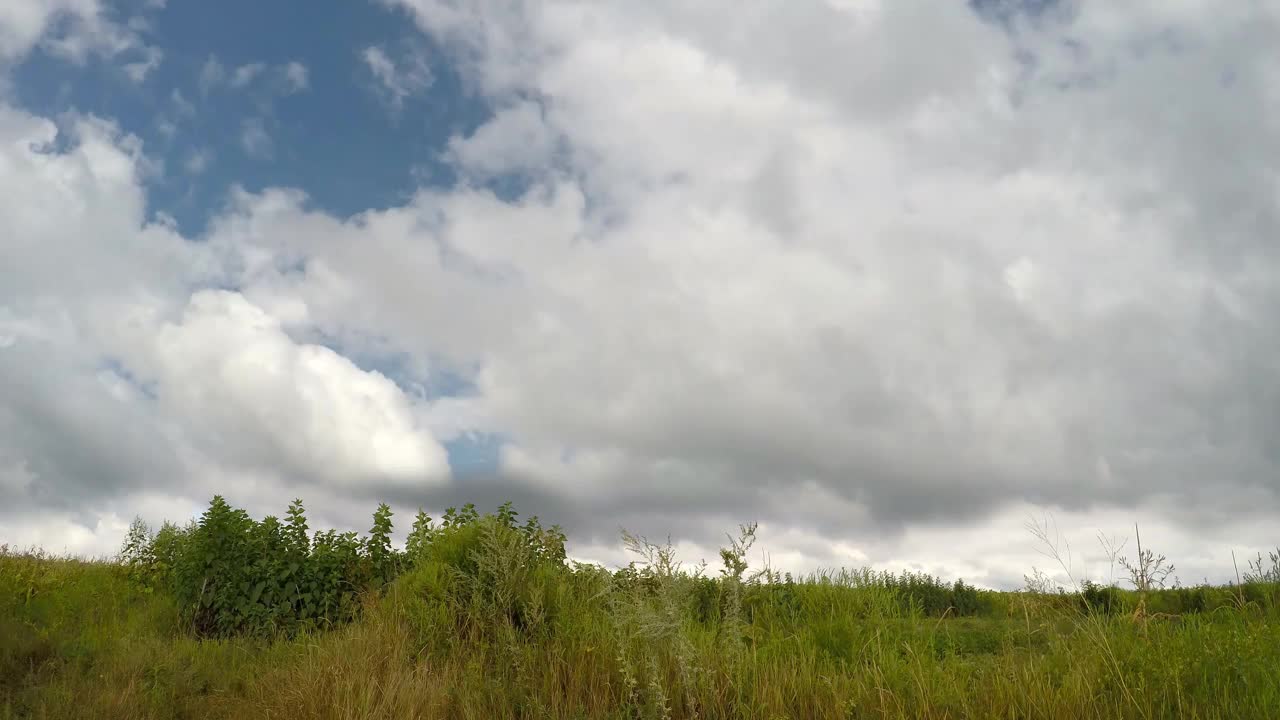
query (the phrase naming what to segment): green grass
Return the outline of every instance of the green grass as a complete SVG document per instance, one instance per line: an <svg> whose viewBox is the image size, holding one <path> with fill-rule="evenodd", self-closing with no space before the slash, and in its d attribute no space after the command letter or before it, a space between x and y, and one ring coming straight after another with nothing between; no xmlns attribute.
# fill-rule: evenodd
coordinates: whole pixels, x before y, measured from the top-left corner
<svg viewBox="0 0 1280 720"><path fill-rule="evenodd" d="M1145 596L1118 590L1110 613L1085 604L1077 594L992 593L942 584L922 576L845 572L796 579L748 575L731 546L721 577L701 577L681 569L667 550L636 541L647 562L616 574L534 553L511 525L487 516L430 536L385 587L364 592L355 620L326 629L311 626L270 637L259 634L203 635L165 583L140 582L135 566L0 551L0 718L762 718L1267 718L1280 716L1280 613L1276 584L1156 591Z"/></svg>

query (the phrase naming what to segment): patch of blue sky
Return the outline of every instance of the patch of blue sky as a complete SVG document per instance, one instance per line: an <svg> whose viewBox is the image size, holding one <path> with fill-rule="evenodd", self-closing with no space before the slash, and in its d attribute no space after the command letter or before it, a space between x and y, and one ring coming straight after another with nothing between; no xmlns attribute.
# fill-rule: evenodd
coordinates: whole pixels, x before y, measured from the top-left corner
<svg viewBox="0 0 1280 720"><path fill-rule="evenodd" d="M500 458L502 446L508 441L502 434L488 433L467 433L453 440L444 443L452 473L457 478L464 479L468 477L488 477L496 475L500 469Z"/></svg>
<svg viewBox="0 0 1280 720"><path fill-rule="evenodd" d="M50 117L73 111L109 118L143 140L146 155L163 162L163 172L147 179L149 209L172 215L185 235L200 234L209 218L225 205L230 187L239 185L251 191L279 185L304 190L314 207L342 217L403 202L419 186L450 186L457 180L441 155L451 135L468 133L492 114L483 100L468 93L457 74L403 14L372 3L344 2L221 0L215 3L171 2L164 8L143 12L135 2L114 8L122 19L138 13L145 21L145 41L163 52L161 62L138 83L116 62L75 64L37 51L13 72L13 91L21 106ZM363 56L369 47L379 47L392 59L411 53L424 58L431 81L391 106ZM291 62L305 67L305 88L296 67L290 76ZM221 72L205 72L213 61Z"/></svg>

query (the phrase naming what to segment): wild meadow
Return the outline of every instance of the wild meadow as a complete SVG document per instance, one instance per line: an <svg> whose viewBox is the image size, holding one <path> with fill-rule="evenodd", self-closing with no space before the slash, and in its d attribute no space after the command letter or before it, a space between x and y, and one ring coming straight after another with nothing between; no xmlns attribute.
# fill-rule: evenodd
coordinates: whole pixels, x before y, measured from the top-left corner
<svg viewBox="0 0 1280 720"><path fill-rule="evenodd" d="M483 516L470 505L436 520L419 513L403 550L391 545L392 512L382 505L366 535L311 530L299 501L281 518L254 519L216 497L202 517L186 526L134 524L117 559L91 561L7 548L0 552L0 718L708 718L1280 718L1280 555L1253 559L1230 586L1165 587L1170 564L1148 549L1122 562L1131 582L1057 587L1035 572L1019 592L995 592L919 574L840 570L794 577L748 564L754 526L729 537L716 566L682 564L671 547L623 533L635 562L616 571L566 560L564 533L533 518L521 521L509 504Z"/></svg>

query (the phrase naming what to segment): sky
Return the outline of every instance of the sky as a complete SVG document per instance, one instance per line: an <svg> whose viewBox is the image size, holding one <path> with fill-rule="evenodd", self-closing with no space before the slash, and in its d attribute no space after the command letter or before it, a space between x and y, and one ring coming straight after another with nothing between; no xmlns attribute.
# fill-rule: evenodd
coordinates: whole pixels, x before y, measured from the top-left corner
<svg viewBox="0 0 1280 720"><path fill-rule="evenodd" d="M403 532L412 513L471 502L488 511L504 501L567 529L572 557L609 564L626 562L618 529L673 541L687 560L709 559L740 522L760 523L755 563L798 572L841 566L918 570L998 588L1017 587L1034 566L1068 579L1025 527L1043 521L1071 548L1071 576L1107 580L1114 571L1097 539L1132 536L1170 557L1183 584L1234 577L1232 561L1280 544L1280 174L1280 2L1187 0L793 0L763 3L597 0L351 0L339 3L160 0L6 0L0 7L0 543L87 555L114 553L131 519L186 521L216 493L261 518L304 498L313 526L366 530L378 501L391 503Z"/></svg>

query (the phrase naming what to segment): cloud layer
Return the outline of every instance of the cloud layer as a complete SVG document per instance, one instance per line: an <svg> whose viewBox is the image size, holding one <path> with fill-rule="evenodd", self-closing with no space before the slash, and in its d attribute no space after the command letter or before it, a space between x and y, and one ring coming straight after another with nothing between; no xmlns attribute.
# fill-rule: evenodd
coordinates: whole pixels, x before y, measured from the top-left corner
<svg viewBox="0 0 1280 720"><path fill-rule="evenodd" d="M615 527L676 536L704 555L735 521L761 519L775 557L799 568L828 563L902 563L998 585L1015 582L1035 556L1020 518L1049 507L1090 535L1141 520L1192 580L1219 575L1230 550L1273 544L1280 421L1275 255L1280 59L1269 47L1280 15L1256 3L1228 9L1204 2L1039 5L851 1L772 4L402 0L396 4L494 111L490 121L444 147L457 184L418 188L406 203L340 218L313 207L298 190L237 191L203 238L185 238L144 212L145 150L101 120L78 120L72 147L46 150L55 126L10 107L0 115L0 201L17 230L0 248L0 481L22 499L4 512L81 513L81 526L104 522L82 509L98 500L123 517L126 497L161 508L199 502L211 488L230 487L267 512L294 493L313 498L334 521L356 524L374 497L407 507L507 500L569 526L580 555L615 560ZM443 445L471 434L503 439L495 473L451 474ZM432 76L372 46L360 58L395 103ZM245 67L216 74L218 84L254 80Z"/></svg>

